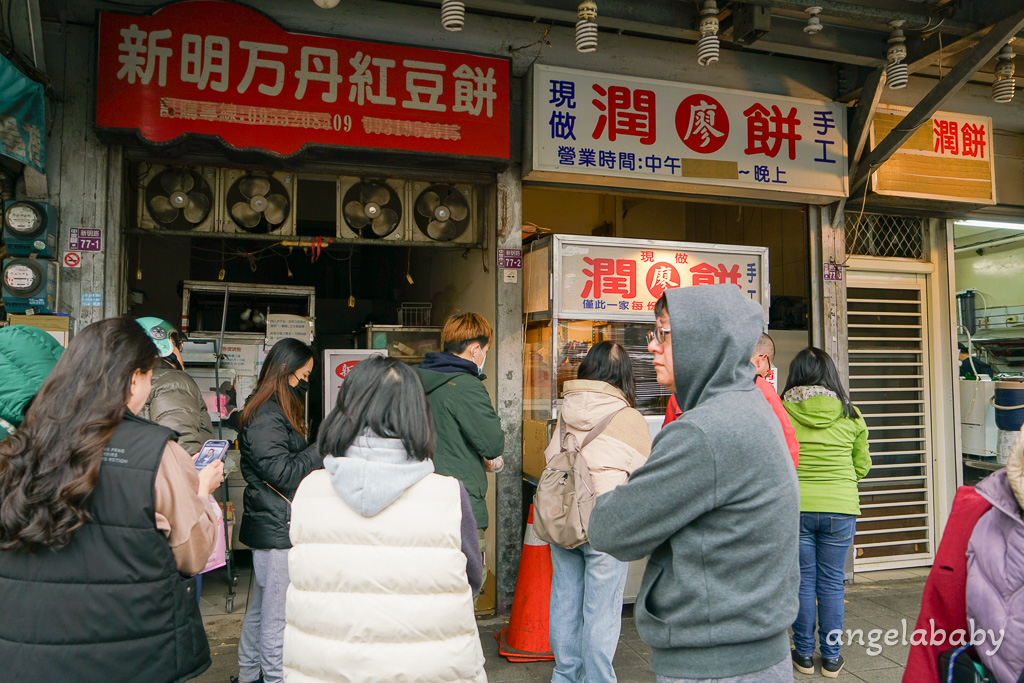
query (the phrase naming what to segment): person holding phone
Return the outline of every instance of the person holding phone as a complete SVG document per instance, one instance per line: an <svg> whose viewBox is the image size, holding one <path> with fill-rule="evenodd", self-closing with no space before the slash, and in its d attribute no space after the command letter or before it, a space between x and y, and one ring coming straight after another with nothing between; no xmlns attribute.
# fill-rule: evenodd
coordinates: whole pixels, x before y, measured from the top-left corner
<svg viewBox="0 0 1024 683"><path fill-rule="evenodd" d="M5 617L0 620L0 652L4 680L100 682L127 680L184 681L200 675L212 662L195 593L195 573L203 569L216 541L216 522L207 497L222 481L223 465L216 461L198 473L172 430L137 417L150 393L151 376L159 357L143 329L131 318L112 318L89 325L72 340L28 409L22 427L0 444L0 595Z"/></svg>
<svg viewBox="0 0 1024 683"><path fill-rule="evenodd" d="M198 472L215 460L223 460L230 446L229 442L225 440L208 440L203 447L196 459L195 464L195 468Z"/></svg>
<svg viewBox="0 0 1024 683"><path fill-rule="evenodd" d="M291 501L300 482L311 472L324 466L315 444L307 444L305 398L314 361L313 349L300 341L289 338L277 342L269 352L260 373L254 393L246 402L241 413L239 439L241 473L247 484L244 494L244 506L239 539L253 550L254 583L243 623L238 650L239 682L248 683L259 680L261 669L264 683L279 683L283 680L282 650L285 619L285 595L289 581L288 560Z"/></svg>

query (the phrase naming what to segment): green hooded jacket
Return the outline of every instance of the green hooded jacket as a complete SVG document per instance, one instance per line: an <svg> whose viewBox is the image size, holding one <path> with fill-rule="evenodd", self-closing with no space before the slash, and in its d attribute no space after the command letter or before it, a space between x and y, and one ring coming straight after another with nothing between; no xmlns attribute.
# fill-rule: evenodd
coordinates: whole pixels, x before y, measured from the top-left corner
<svg viewBox="0 0 1024 683"><path fill-rule="evenodd" d="M437 439L434 461L435 473L454 477L462 482L468 493L477 528L487 528L489 520L485 500L487 485L485 461L500 457L504 450L504 433L487 391L478 375L473 364L449 353L430 353L422 365L416 368L422 381L432 410Z"/></svg>
<svg viewBox="0 0 1024 683"><path fill-rule="evenodd" d="M805 512L818 512L860 515L858 483L870 470L871 465L866 424L858 409L855 418L844 418L841 403L837 398L818 394L800 401L786 400L792 395L787 391L783 404L795 429L800 448L800 456L797 472L800 488L800 511Z"/></svg>
<svg viewBox="0 0 1024 683"><path fill-rule="evenodd" d="M6 439L23 421L25 411L65 349L47 332L30 326L16 325L0 328L0 421L0 441Z"/></svg>

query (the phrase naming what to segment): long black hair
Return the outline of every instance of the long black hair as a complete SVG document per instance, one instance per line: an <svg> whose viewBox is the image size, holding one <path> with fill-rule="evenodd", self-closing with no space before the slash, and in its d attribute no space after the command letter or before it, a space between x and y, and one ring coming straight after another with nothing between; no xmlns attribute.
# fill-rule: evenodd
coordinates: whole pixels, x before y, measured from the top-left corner
<svg viewBox="0 0 1024 683"><path fill-rule="evenodd" d="M844 417L851 418L857 414L847 392L840 379L839 374L831 357L822 349L811 346L798 353L790 366L788 379L783 394L794 387L803 386L821 386L835 393L839 398L842 404Z"/></svg>
<svg viewBox="0 0 1024 683"><path fill-rule="evenodd" d="M148 373L158 364L157 349L140 325L131 318L110 318L89 325L73 339L29 407L22 427L0 444L0 550L33 552L66 545L75 531L89 520L84 503L97 484L103 451L126 412L135 372Z"/></svg>
<svg viewBox="0 0 1024 683"><path fill-rule="evenodd" d="M303 402L295 398L291 390L290 378L315 356L310 346L294 338L286 338L276 342L269 352L261 369L253 396L247 400L241 415L240 424L244 427L255 415L258 409L274 395L295 432L306 435L305 406Z"/></svg>
<svg viewBox="0 0 1024 683"><path fill-rule="evenodd" d="M375 356L359 362L349 373L341 387L336 405L321 426L318 442L319 453L326 455L343 456L353 442L367 430L380 437L400 439L410 459L421 461L434 458L435 434L431 410L421 381L415 371L404 363L393 358Z"/></svg>
<svg viewBox="0 0 1024 683"><path fill-rule="evenodd" d="M622 391L630 407L636 407L636 389L631 360L625 348L616 342L606 340L597 343L590 350L578 368L577 379L602 381L612 385Z"/></svg>

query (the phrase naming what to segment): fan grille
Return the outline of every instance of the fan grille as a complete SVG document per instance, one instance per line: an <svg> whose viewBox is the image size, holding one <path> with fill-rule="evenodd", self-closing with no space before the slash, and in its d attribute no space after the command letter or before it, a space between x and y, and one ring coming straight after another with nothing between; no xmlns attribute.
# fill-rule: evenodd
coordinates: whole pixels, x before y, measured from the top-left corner
<svg viewBox="0 0 1024 683"><path fill-rule="evenodd" d="M279 231L287 221L290 214L291 202L289 189L279 180L272 175L250 174L241 177L234 181L225 196L225 208L232 223L245 233L264 234Z"/></svg>
<svg viewBox="0 0 1024 683"><path fill-rule="evenodd" d="M205 223L209 217L213 201L213 194L211 188L202 175L191 169L177 168L166 168L155 174L145 188L143 199L149 217L156 227L171 230L192 230Z"/></svg>
<svg viewBox="0 0 1024 683"><path fill-rule="evenodd" d="M433 184L424 189L417 197L414 203L414 217L418 230L431 241L444 242L456 240L464 234L471 221L470 201L459 187L448 184Z"/></svg>
<svg viewBox="0 0 1024 683"><path fill-rule="evenodd" d="M400 225L403 209L399 193L390 185L383 181L362 180L352 185L346 192L342 200L342 212L345 223L353 232L365 239L383 239L395 233Z"/></svg>

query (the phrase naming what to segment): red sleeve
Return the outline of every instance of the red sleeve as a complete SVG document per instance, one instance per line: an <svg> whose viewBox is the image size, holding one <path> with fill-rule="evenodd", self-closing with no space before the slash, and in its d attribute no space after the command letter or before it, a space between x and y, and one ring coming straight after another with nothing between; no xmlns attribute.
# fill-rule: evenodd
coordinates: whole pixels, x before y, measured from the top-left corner
<svg viewBox="0 0 1024 683"><path fill-rule="evenodd" d="M675 398L675 394L671 394L667 406L665 418L663 422L662 429L666 426L677 419L682 413Z"/></svg>
<svg viewBox="0 0 1024 683"><path fill-rule="evenodd" d="M963 486L958 489L930 571L923 590L921 607L915 628L936 633L951 633L957 629L966 629L968 625L966 609L967 547L974 528L981 517L991 508L991 504L971 487ZM924 643L911 645L902 683L914 683L939 680L937 654L948 647L945 643L938 645Z"/></svg>
<svg viewBox="0 0 1024 683"><path fill-rule="evenodd" d="M780 398L772 386L763 378L758 376L755 381L756 384L768 401L781 424L789 451L795 467L798 467L799 453L799 443L795 436L795 430L792 425Z"/></svg>

